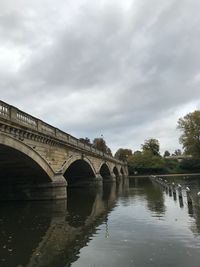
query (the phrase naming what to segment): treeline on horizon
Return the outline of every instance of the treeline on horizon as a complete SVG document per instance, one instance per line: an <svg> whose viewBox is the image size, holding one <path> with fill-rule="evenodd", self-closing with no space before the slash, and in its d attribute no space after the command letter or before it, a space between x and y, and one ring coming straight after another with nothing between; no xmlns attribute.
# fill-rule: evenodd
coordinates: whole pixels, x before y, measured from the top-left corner
<svg viewBox="0 0 200 267"><path fill-rule="evenodd" d="M177 128L181 131L179 141L183 148L183 152L179 149L175 150L174 153L170 154L169 151L165 151L163 155L160 154L160 145L158 140L154 138L150 138L144 141L144 144L141 145L141 150L133 152L130 148L119 148L114 156L117 159L127 162L129 171L129 175L145 174L180 173L191 173L200 172L200 111L194 111L179 119L177 124ZM91 144L89 138L85 138L80 138L81 141L90 145L110 155L112 155L111 149L107 145L103 138L95 138Z"/></svg>
<svg viewBox="0 0 200 267"><path fill-rule="evenodd" d="M194 111L179 119L177 124L177 128L181 131L179 141L183 148L183 152L179 149L176 150L170 155L169 151L165 151L163 155L160 154L160 145L158 140L153 138L148 139L143 142L145 143L141 145L141 150L133 152L129 149L125 149L121 148L116 152L115 157L122 160L127 160L130 175L143 174L158 174L167 173L171 174L176 173L191 173L200 172L200 111Z"/></svg>

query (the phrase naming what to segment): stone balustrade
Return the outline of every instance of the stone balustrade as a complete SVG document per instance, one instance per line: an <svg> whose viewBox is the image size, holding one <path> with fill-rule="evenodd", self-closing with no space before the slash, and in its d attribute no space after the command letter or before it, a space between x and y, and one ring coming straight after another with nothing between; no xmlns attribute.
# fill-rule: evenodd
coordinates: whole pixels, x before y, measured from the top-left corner
<svg viewBox="0 0 200 267"><path fill-rule="evenodd" d="M9 105L8 105L5 103L1 101L0 102L0 116L2 117L9 118L10 113L9 109Z"/></svg>
<svg viewBox="0 0 200 267"><path fill-rule="evenodd" d="M30 115L20 110L15 107L8 104L2 101L0 101L0 118L1 118L8 121L8 120L21 126L30 129L59 140L63 142L76 147L77 148L83 149L100 156L105 158L105 159L113 161L117 163L121 164L122 162L116 159L111 156L100 151L90 145L86 144L78 139L46 123L41 120Z"/></svg>

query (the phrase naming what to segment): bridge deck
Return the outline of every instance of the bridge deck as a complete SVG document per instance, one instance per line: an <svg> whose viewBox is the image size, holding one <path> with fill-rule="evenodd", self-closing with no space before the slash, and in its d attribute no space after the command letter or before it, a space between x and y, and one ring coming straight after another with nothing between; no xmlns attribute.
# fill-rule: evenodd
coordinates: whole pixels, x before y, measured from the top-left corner
<svg viewBox="0 0 200 267"><path fill-rule="evenodd" d="M86 150L87 152L91 152L101 157L103 157L111 161L113 161L120 164L124 164L124 163L105 153L97 149L91 145L89 145L83 142L71 135L45 122L29 114L28 114L21 110L2 101L0 101L0 122L2 121L5 123L12 123L19 126L27 129L33 131L31 132L36 132L50 137L61 142L67 143L70 146L74 146L78 149L82 150Z"/></svg>

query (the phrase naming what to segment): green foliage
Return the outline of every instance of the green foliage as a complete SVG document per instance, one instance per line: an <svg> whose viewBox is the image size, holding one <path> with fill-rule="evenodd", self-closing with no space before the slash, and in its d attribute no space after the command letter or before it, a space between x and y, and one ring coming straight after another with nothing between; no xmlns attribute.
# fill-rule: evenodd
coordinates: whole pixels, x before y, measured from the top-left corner
<svg viewBox="0 0 200 267"><path fill-rule="evenodd" d="M192 172L196 172L198 171L199 173L200 169L200 158L185 158L187 159L183 159L180 163L180 168L185 171Z"/></svg>
<svg viewBox="0 0 200 267"><path fill-rule="evenodd" d="M178 160L176 159L170 158L172 159L168 158L165 158L164 161L166 172L167 173L181 173L184 171L180 168L180 164Z"/></svg>
<svg viewBox="0 0 200 267"><path fill-rule="evenodd" d="M179 140L181 144L182 144L186 154L189 154L194 156L195 157L200 157L200 111L195 111L193 112L188 114L182 118L181 117L178 121L178 130L179 128L182 132L182 135L181 135Z"/></svg>
<svg viewBox="0 0 200 267"><path fill-rule="evenodd" d="M112 156L112 154L111 150L106 144L105 140L102 138L95 138L93 141L93 147L94 147L103 152L107 154Z"/></svg>
<svg viewBox="0 0 200 267"><path fill-rule="evenodd" d="M160 155L159 150L160 148L159 141L156 139L151 138L146 140L145 141L143 145L141 145L143 152L150 151L153 155L158 156Z"/></svg>
<svg viewBox="0 0 200 267"><path fill-rule="evenodd" d="M160 156L156 155L155 155L150 151L146 150L141 153L136 153L129 157L128 160L129 173L134 175L135 171L140 174L142 174L149 173L147 174L154 173L161 173L165 172L165 166L164 161Z"/></svg>
<svg viewBox="0 0 200 267"><path fill-rule="evenodd" d="M136 173L141 174L162 173L165 172L165 168L164 161L160 155L159 149L160 149L159 143L157 139L150 138L150 139L145 140L144 144L142 146L141 144L142 150L143 151L135 151L133 155L128 158L128 164L129 172L130 174L134 174Z"/></svg>
<svg viewBox="0 0 200 267"><path fill-rule="evenodd" d="M128 159L128 156L129 158L132 154L132 150L131 149L127 149L119 148L115 154L115 156L113 156L117 159L124 161Z"/></svg>
<svg viewBox="0 0 200 267"><path fill-rule="evenodd" d="M142 153L142 152L138 150L134 152L134 155L141 155Z"/></svg>
<svg viewBox="0 0 200 267"><path fill-rule="evenodd" d="M181 150L180 149L176 149L172 155L175 156L181 156L182 154Z"/></svg>
<svg viewBox="0 0 200 267"><path fill-rule="evenodd" d="M170 152L166 150L167 151L165 151L163 156L166 157L170 156Z"/></svg>
<svg viewBox="0 0 200 267"><path fill-rule="evenodd" d="M147 151L145 152L133 154L130 158L129 156L128 161L129 174L134 175L136 171L139 174L153 174L160 173L158 174L165 173L173 174L178 173L189 173L200 172L200 158L186 158L180 161L180 163L177 159L169 158L161 158L160 156L156 156L151 153L152 152Z"/></svg>

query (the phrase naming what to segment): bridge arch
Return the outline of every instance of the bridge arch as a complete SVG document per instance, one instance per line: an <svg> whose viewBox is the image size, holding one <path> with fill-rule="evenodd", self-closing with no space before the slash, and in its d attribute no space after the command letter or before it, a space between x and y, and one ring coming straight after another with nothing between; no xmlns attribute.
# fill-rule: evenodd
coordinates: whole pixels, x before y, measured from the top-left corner
<svg viewBox="0 0 200 267"><path fill-rule="evenodd" d="M21 165L20 164L20 163L24 163L23 170L23 174L26 166L29 171L31 171L27 173L27 182L31 175L39 175L39 178L43 178L44 179L40 179L44 182L53 182L53 178L55 174L54 172L48 163L33 149L19 140L13 138L5 134L1 133L0 138L0 146L1 148L0 159L1 164L0 165L0 171L1 169L0 178L3 174L3 172L9 174L9 171L14 167L15 169L15 174L18 168L19 171L20 166L18 167L17 164ZM11 166L9 168L9 163L15 163L16 165L15 166ZM20 174L18 175L22 175L22 171L18 173ZM4 161L6 161L6 166ZM7 159L5 158L7 155ZM40 181L38 180L38 182L42 182Z"/></svg>
<svg viewBox="0 0 200 267"><path fill-rule="evenodd" d="M76 155L69 158L69 159L64 165L62 169L63 176L64 176L67 181L69 186L75 186L87 184L94 180L94 179L96 176L96 172L94 167L91 161L86 157L84 157L80 155Z"/></svg>
<svg viewBox="0 0 200 267"><path fill-rule="evenodd" d="M108 164L104 162L100 165L99 170L99 172L103 179L103 181L107 181L111 179L111 172Z"/></svg>
<svg viewBox="0 0 200 267"><path fill-rule="evenodd" d="M123 167L121 167L120 170L121 175L124 176L125 174L124 169L123 171Z"/></svg>
<svg viewBox="0 0 200 267"><path fill-rule="evenodd" d="M117 167L115 166L114 165L113 172L114 173L116 178L119 178L120 174Z"/></svg>

